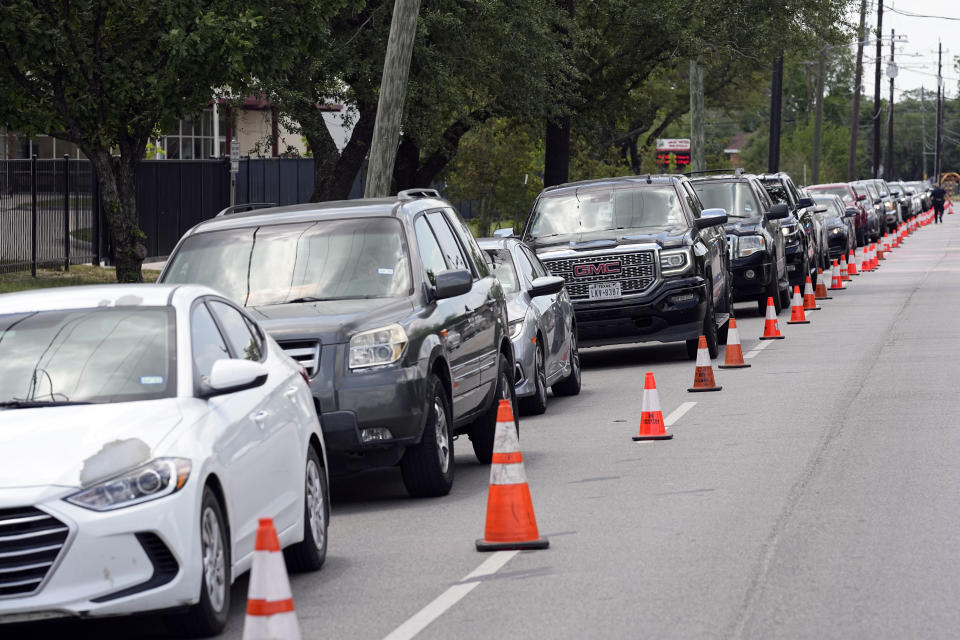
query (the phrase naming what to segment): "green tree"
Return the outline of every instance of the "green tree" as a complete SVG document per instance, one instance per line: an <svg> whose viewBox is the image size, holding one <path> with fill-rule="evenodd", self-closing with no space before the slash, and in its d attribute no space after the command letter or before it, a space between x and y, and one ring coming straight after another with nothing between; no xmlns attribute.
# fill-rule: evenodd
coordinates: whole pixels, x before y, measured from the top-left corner
<svg viewBox="0 0 960 640"><path fill-rule="evenodd" d="M116 255L117 279L124 282L140 281L145 236L138 225L135 185L135 174L155 124L200 111L209 101L215 89L223 87L243 88L248 73L266 72L273 67L292 67L298 55L297 40L287 36L303 22L316 25L341 2L318 0L154 0L150 2L106 2L102 0L8 0L0 4L0 89L5 98L0 104L0 120L25 131L44 133L74 142L91 161L102 182L105 214Z"/></svg>

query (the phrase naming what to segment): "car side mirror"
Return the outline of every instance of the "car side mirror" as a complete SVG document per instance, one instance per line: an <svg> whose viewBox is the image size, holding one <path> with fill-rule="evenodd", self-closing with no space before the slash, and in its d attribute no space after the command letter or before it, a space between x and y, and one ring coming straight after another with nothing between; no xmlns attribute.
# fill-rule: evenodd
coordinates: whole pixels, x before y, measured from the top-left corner
<svg viewBox="0 0 960 640"><path fill-rule="evenodd" d="M701 211L701 217L695 220L695 227L700 230L727 223L728 219L726 211L721 208L708 208Z"/></svg>
<svg viewBox="0 0 960 640"><path fill-rule="evenodd" d="M563 289L565 282L562 277L554 276L542 276L533 280L531 288L529 290L529 294L532 298L537 297L557 294Z"/></svg>
<svg viewBox="0 0 960 640"><path fill-rule="evenodd" d="M789 214L787 204L773 204L765 216L767 220L776 220L786 218Z"/></svg>
<svg viewBox="0 0 960 640"><path fill-rule="evenodd" d="M799 199L797 205L800 208L805 208L814 206L814 203L812 199L808 197L804 197Z"/></svg>
<svg viewBox="0 0 960 640"><path fill-rule="evenodd" d="M249 360L233 359L221 359L214 363L209 377L201 386L199 397L206 398L233 393L261 386L266 382L268 375L268 370L263 364Z"/></svg>
<svg viewBox="0 0 960 640"><path fill-rule="evenodd" d="M857 194L856 199L858 201L863 201L867 199L867 195L865 194Z"/></svg>
<svg viewBox="0 0 960 640"><path fill-rule="evenodd" d="M858 210L854 208L846 208L845 211L845 217L856 217L858 214Z"/></svg>
<svg viewBox="0 0 960 640"><path fill-rule="evenodd" d="M466 294L472 289L473 279L472 274L466 270L445 270L435 275L434 295L438 299L444 299Z"/></svg>

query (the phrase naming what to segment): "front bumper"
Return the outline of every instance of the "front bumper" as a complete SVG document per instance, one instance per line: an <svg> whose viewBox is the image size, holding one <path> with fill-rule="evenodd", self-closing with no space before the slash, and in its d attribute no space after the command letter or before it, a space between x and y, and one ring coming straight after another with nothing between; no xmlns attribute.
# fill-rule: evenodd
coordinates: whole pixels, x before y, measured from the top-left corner
<svg viewBox="0 0 960 640"><path fill-rule="evenodd" d="M319 416L331 464L335 470L365 468L395 464L396 460L385 460L382 455L388 450L394 451L386 457L391 459L407 445L419 442L426 414L426 362L419 361L407 366L391 365L356 371L346 370L345 345L324 345L320 361L320 372L311 379L311 391L320 404ZM391 438L364 442L362 436L363 429L380 427L390 430Z"/></svg>
<svg viewBox="0 0 960 640"><path fill-rule="evenodd" d="M788 278L791 286L804 286L806 277L810 274L803 273L804 253L802 243L785 247L785 259Z"/></svg>
<svg viewBox="0 0 960 640"><path fill-rule="evenodd" d="M849 244L849 239L846 230L842 230L839 234L830 233L828 241L828 252L831 260L835 259L839 260L842 255L846 255Z"/></svg>
<svg viewBox="0 0 960 640"><path fill-rule="evenodd" d="M192 477L181 491L156 500L108 512L97 512L67 503L62 498L77 490L58 487L0 489L0 509L34 507L52 516L69 529L66 540L38 588L29 594L0 597L0 624L66 616L106 616L184 607L198 602L201 586L201 552L199 540L199 494L197 480Z"/></svg>
<svg viewBox="0 0 960 640"><path fill-rule="evenodd" d="M511 339L514 354L515 364L514 382L515 394L517 398L533 396L536 391L535 372L537 327L535 323L527 319L523 322L523 327L517 337Z"/></svg>
<svg viewBox="0 0 960 640"><path fill-rule="evenodd" d="M769 261L765 253L758 253L744 258L738 258L732 261L730 268L733 278L733 298L735 302L752 300L766 292L768 284L775 276L775 269L773 263Z"/></svg>
<svg viewBox="0 0 960 640"><path fill-rule="evenodd" d="M698 337L702 333L707 304L707 285L699 275L660 281L646 292L638 296L616 300L592 301L574 301L574 309L577 321L579 346L583 347L653 341L674 342Z"/></svg>

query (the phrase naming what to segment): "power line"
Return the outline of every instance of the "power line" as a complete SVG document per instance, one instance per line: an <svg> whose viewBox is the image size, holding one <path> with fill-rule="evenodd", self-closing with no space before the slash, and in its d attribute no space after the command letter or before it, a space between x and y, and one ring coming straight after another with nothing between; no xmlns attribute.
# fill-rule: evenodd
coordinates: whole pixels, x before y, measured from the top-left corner
<svg viewBox="0 0 960 640"><path fill-rule="evenodd" d="M940 19L954 21L960 21L960 17L944 16L924 14L901 10L892 7L888 7L887 10L907 17L920 18Z"/></svg>

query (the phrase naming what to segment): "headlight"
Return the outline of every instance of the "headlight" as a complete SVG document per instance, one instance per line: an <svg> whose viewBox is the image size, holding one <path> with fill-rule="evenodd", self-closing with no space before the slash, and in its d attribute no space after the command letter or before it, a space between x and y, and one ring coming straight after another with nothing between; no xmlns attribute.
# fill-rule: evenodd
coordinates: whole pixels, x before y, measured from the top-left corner
<svg viewBox="0 0 960 640"><path fill-rule="evenodd" d="M886 209L889 211L893 211L894 207L894 206L893 202L889 201L888 200L885 204Z"/></svg>
<svg viewBox="0 0 960 640"><path fill-rule="evenodd" d="M190 460L176 458L158 458L116 477L103 481L65 499L70 503L96 511L107 511L134 505L169 495L181 489L189 477L191 466Z"/></svg>
<svg viewBox="0 0 960 640"><path fill-rule="evenodd" d="M689 250L685 249L675 249L660 252L660 261L661 273L664 275L673 275L681 273L687 269L691 265L691 260L689 256Z"/></svg>
<svg viewBox="0 0 960 640"><path fill-rule="evenodd" d="M799 233L800 229L798 225L793 225L789 226L781 226L781 232L785 239L787 245L791 245L798 244L800 239Z"/></svg>
<svg viewBox="0 0 960 640"><path fill-rule="evenodd" d="M354 369L391 364L399 360L403 353L408 340L406 333L400 325L391 325L385 327L356 334L351 339L349 345L349 368Z"/></svg>
<svg viewBox="0 0 960 640"><path fill-rule="evenodd" d="M524 321L524 316L510 321L508 322L510 338L514 339L519 336L522 330Z"/></svg>
<svg viewBox="0 0 960 640"><path fill-rule="evenodd" d="M836 228L831 229L830 233L833 235L839 235L841 232L841 228L838 227Z"/></svg>
<svg viewBox="0 0 960 640"><path fill-rule="evenodd" d="M739 249L738 253L739 257L746 257L765 250L765 240L762 236L756 235L749 235L747 236L741 236L738 243Z"/></svg>

